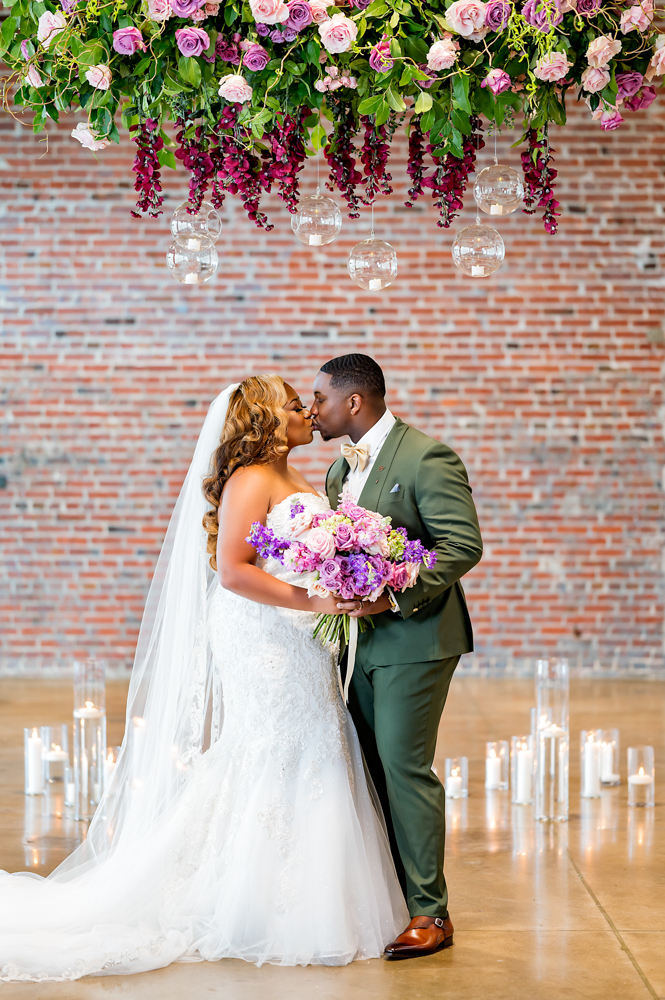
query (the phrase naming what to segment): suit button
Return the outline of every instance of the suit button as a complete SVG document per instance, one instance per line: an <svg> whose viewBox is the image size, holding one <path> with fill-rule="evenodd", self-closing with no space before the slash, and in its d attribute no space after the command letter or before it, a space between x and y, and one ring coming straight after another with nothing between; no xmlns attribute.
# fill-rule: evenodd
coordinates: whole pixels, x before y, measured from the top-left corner
<svg viewBox="0 0 665 1000"><path fill-rule="evenodd" d="M378 484L379 483L379 479L378 478L375 482L375 484Z"/></svg>

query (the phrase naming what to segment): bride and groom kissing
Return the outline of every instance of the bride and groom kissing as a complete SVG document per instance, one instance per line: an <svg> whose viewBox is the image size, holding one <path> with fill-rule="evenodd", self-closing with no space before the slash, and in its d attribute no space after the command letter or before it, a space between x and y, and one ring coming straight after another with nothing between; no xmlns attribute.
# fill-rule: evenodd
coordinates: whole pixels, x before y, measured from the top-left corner
<svg viewBox="0 0 665 1000"><path fill-rule="evenodd" d="M128 697L126 734L116 767L83 844L45 880L32 873L0 874L0 981L45 981L146 971L177 962L241 958L253 963L340 965L382 955L403 958L432 953L454 941L444 874L445 802L443 789L432 768L439 723L458 658L472 649L472 631L460 580L481 558L482 543L466 471L454 451L395 417L386 407L384 375L372 358L355 353L326 362L317 375L310 409L280 376L252 376L224 390L212 403L169 526L146 605ZM335 510L342 490L436 552L436 559L404 593L386 593L373 602L310 596L298 575L275 558L261 559L247 540L252 523L261 522L282 538L294 536L300 517ZM314 636L317 614L371 615L373 626L360 634L346 708L338 685L338 648ZM349 436L327 475L325 496L288 463L289 451L312 441L315 430L326 440Z"/></svg>

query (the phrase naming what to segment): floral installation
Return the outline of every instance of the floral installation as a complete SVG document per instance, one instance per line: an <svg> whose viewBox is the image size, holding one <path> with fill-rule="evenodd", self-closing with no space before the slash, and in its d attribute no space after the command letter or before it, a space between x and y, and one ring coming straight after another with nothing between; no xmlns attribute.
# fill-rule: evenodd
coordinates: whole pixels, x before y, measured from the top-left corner
<svg viewBox="0 0 665 1000"><path fill-rule="evenodd" d="M400 593L415 584L422 565L432 568L436 561L436 553L425 548L419 540L409 540L405 529L391 527L391 519L359 506L350 495L342 493L337 511L310 514L298 500L291 503L290 514L294 539L280 538L260 522L253 522L247 540L263 559L273 558L304 578L309 596L327 597L333 595L343 600L377 600L387 588ZM314 635L320 634L323 640L335 642L344 634L348 640L350 620L348 615L320 615ZM359 630L363 631L374 625L370 618L358 620Z"/></svg>
<svg viewBox="0 0 665 1000"><path fill-rule="evenodd" d="M298 207L298 174L308 157L323 148L330 170L328 187L340 191L351 217L391 188L387 167L393 135L402 128L409 134L409 205L428 188L440 212L439 224L446 228L459 210L480 139L482 117L498 129L520 112L524 119L526 211L542 208L545 229L556 231L553 158L546 135L549 123L566 124L566 101L583 99L602 131L613 131L630 115L650 106L665 73L665 35L659 32L652 0L315 0L15 0L3 0L8 11L0 32L0 55L10 70L4 81L5 106L30 110L35 133L63 113L79 109L86 117L71 135L98 156L119 137L119 121L136 142L137 214L161 211L160 169L182 163L191 173L192 212L209 187L217 205L229 194L240 199L254 224L271 228L260 206L262 196L276 188L291 213ZM177 124L175 144L164 127L169 120Z"/></svg>

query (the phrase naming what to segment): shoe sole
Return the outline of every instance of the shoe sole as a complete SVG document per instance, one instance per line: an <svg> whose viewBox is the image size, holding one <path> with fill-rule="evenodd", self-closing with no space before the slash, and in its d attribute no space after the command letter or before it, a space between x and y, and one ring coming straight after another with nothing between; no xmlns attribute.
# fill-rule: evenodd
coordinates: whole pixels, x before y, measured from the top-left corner
<svg viewBox="0 0 665 1000"><path fill-rule="evenodd" d="M435 954L454 945L454 941L453 936L446 938L435 948L431 950L413 949L401 949L395 952L385 952L385 958L392 960L398 960L418 957L422 957Z"/></svg>

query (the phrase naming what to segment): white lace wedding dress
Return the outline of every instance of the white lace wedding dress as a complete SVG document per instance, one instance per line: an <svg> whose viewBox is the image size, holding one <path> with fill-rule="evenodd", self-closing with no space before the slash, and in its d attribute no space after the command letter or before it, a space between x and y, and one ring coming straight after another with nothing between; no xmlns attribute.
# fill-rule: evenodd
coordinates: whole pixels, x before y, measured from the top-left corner
<svg viewBox="0 0 665 1000"><path fill-rule="evenodd" d="M173 962L238 958L257 963L342 965L357 959L377 957L409 919L396 877L385 832L370 796L356 734L340 695L334 650L312 636L315 615L257 604L216 586L208 609L209 639L215 661L221 665L225 718L220 738L196 760L171 815L145 837L138 830L132 844L66 882L42 879L32 873L0 874L0 980L69 980L89 975L133 973L163 967ZM267 524L283 537L292 533L291 497L274 507ZM323 496L296 494L297 502L312 513L329 508ZM274 576L298 583L276 560L263 565Z"/></svg>

